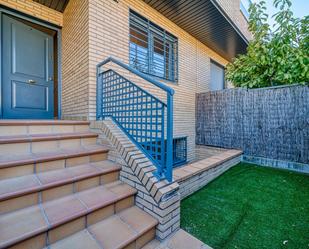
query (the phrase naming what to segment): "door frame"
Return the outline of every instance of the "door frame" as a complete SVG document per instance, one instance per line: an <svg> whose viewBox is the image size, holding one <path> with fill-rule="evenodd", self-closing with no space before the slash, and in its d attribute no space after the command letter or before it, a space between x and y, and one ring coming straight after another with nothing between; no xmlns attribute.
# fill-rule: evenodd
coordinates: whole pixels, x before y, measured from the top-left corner
<svg viewBox="0 0 309 249"><path fill-rule="evenodd" d="M2 18L3 14L8 14L25 20L56 31L57 51L57 67L58 71L57 75L58 85L57 83L58 91L58 104L57 102L58 108L58 119L61 119L61 115L62 111L61 107L62 99L61 95L62 91L62 73L61 66L62 56L61 58L62 52L61 53L62 49L61 39L62 35L61 31L61 27L42 20L32 16L9 8L0 4L0 119L4 118L3 117L3 109L2 86L2 50Z"/></svg>

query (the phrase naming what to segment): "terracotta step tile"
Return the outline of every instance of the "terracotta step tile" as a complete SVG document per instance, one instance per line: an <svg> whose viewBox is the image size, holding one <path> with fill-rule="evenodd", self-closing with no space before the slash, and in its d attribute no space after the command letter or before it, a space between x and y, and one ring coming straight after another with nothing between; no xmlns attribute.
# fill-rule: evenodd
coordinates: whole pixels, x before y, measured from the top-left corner
<svg viewBox="0 0 309 249"><path fill-rule="evenodd" d="M134 231L124 222L117 216L113 216L100 222L89 227L88 229L91 233L101 245L105 249L113 249L122 248L128 245L135 240L138 234Z"/></svg>
<svg viewBox="0 0 309 249"><path fill-rule="evenodd" d="M88 132L74 132L72 133L61 133L41 134L33 134L6 136L0 136L0 144L22 143L36 142L43 141L65 140L70 139L91 138L99 137L96 133Z"/></svg>
<svg viewBox="0 0 309 249"><path fill-rule="evenodd" d="M175 233L171 236L161 242L157 240L153 240L147 244L143 247L140 249L213 249L188 233L181 229Z"/></svg>
<svg viewBox="0 0 309 249"><path fill-rule="evenodd" d="M132 207L106 218L91 225L86 229L75 233L49 246L50 249L61 249L72 248L77 249L88 248L93 249L102 248L106 249L129 248L140 248L155 237L155 227L158 223L154 218L137 207ZM89 193L89 191L85 191L85 193Z"/></svg>
<svg viewBox="0 0 309 249"><path fill-rule="evenodd" d="M158 224L158 221L148 214L137 207L133 206L134 207L128 208L126 209L117 214L120 218L123 221L129 225L132 229L141 234L146 232Z"/></svg>
<svg viewBox="0 0 309 249"><path fill-rule="evenodd" d="M137 192L136 189L135 189L124 183L120 181L115 181L115 182L108 184L105 185L106 188L112 192L122 197L126 197L135 194Z"/></svg>
<svg viewBox="0 0 309 249"><path fill-rule="evenodd" d="M79 157L83 156L94 155L101 153L106 153L109 151L109 147L101 145L93 145L89 146L70 149L60 149L59 151L39 153L35 153L26 155L14 156L0 156L0 169L2 168L13 167L21 165L25 165L35 163L45 162L49 161Z"/></svg>
<svg viewBox="0 0 309 249"><path fill-rule="evenodd" d="M87 207L88 211L92 211L104 206L110 205L112 203L118 200L120 198L116 194L112 192L103 186L99 186L91 189L80 192L76 194L77 198L81 200L84 204Z"/></svg>
<svg viewBox="0 0 309 249"><path fill-rule="evenodd" d="M63 182L66 180L72 179L71 178L71 176L66 168L63 169L50 171L46 172L38 173L37 176L43 186L48 185L46 186L51 185L58 182Z"/></svg>
<svg viewBox="0 0 309 249"><path fill-rule="evenodd" d="M0 126L16 126L35 125L88 125L91 123L88 121L84 121L66 120L14 120L6 119L8 120L3 119L1 120L0 121Z"/></svg>
<svg viewBox="0 0 309 249"><path fill-rule="evenodd" d="M25 175L27 176L23 176L2 180L0 182L0 200L6 199L8 195L9 196L14 195L26 189L28 190L35 189L40 187L40 184L38 180L35 175Z"/></svg>
<svg viewBox="0 0 309 249"><path fill-rule="evenodd" d="M0 248L4 248L22 240L28 238L32 236L40 233L47 229L47 223L40 208L37 206L32 207L20 210L4 215L0 215Z"/></svg>
<svg viewBox="0 0 309 249"><path fill-rule="evenodd" d="M109 160L107 160L103 161L95 162L91 163L91 165L101 170L103 171L101 172L110 171L110 169L116 168L114 167L117 166L121 171L121 166L118 164L114 162ZM103 162L105 163L102 163Z"/></svg>
<svg viewBox="0 0 309 249"><path fill-rule="evenodd" d="M186 171L184 170L185 166L184 167L178 168L173 171L173 176L178 179L181 179L191 175L192 174L188 171Z"/></svg>
<svg viewBox="0 0 309 249"><path fill-rule="evenodd" d="M97 209L99 211L103 208L110 207L110 211L106 211L108 215L112 215L116 207L117 203L127 199L130 194L132 196L137 191L132 191L130 186L117 182L112 184L107 188L101 186L88 190L68 195L64 197L45 202L41 204L27 208L20 209L20 210L0 215L0 248L12 245L49 231L51 232L57 229L72 223L80 218L84 219ZM136 231L131 229L128 224L123 221L117 216L118 223L114 227L119 227L121 235L117 241L111 242L121 245L136 238ZM141 225L136 228L139 232L148 227ZM127 219L129 223L133 221L126 217L126 213L123 213L123 220ZM100 235L100 228L94 227L94 231ZM143 222L148 222L147 218L143 217ZM98 212L93 218L101 216ZM118 189L114 192L109 189ZM80 226L77 231L84 228ZM108 216L102 215L103 219ZM95 221L94 219L91 223L92 225ZM127 191L124 190L127 186Z"/></svg>
<svg viewBox="0 0 309 249"><path fill-rule="evenodd" d="M87 165L79 165L72 167L70 167L66 168L68 173L73 180L75 180L79 179L84 175L96 175L100 173L103 173L103 171L98 169L90 164L85 164ZM100 162L103 164L105 163Z"/></svg>
<svg viewBox="0 0 309 249"><path fill-rule="evenodd" d="M226 151L222 152L219 154L214 155L202 160L197 161L186 165L176 169L173 172L173 176L176 181L181 181L187 178L200 173L207 170L215 167L241 154L243 152L239 151L234 150L236 151Z"/></svg>
<svg viewBox="0 0 309 249"><path fill-rule="evenodd" d="M96 249L101 249L101 248L95 240L89 233L87 230L83 230L73 235L66 238L55 243L48 247L48 248L49 249ZM48 249L47 248L43 248L46 249Z"/></svg>
<svg viewBox="0 0 309 249"><path fill-rule="evenodd" d="M0 180L0 201L28 194L35 192L41 191L49 188L67 184L72 182L79 181L93 177L99 176L120 170L120 166L108 160L92 163L71 167L35 174Z"/></svg>
<svg viewBox="0 0 309 249"><path fill-rule="evenodd" d="M64 223L75 218L79 217L84 214L86 214L87 210L86 208L79 200L75 195L71 195L65 197L53 200L42 204L43 209L47 217L48 221L51 226L56 226Z"/></svg>
<svg viewBox="0 0 309 249"><path fill-rule="evenodd" d="M194 174L200 171L200 169L199 168L195 168L195 167L189 164L189 165L183 167L183 169L191 174Z"/></svg>
<svg viewBox="0 0 309 249"><path fill-rule="evenodd" d="M50 171L37 174L38 177L40 181L43 185L50 185L55 184L58 182L62 182L66 181L67 182L71 182L76 180L81 179L84 177L97 175L101 173L101 171L94 167L88 164L84 164L82 165L77 165L79 166L65 168L63 169Z"/></svg>
<svg viewBox="0 0 309 249"><path fill-rule="evenodd" d="M179 229L171 238L170 237L166 243L167 247L171 249L189 249L187 248L194 249L212 249L188 233L181 229Z"/></svg>
<svg viewBox="0 0 309 249"><path fill-rule="evenodd" d="M160 241L159 241L155 239L154 239L143 247L141 248L144 249L170 249L167 246L161 245Z"/></svg>

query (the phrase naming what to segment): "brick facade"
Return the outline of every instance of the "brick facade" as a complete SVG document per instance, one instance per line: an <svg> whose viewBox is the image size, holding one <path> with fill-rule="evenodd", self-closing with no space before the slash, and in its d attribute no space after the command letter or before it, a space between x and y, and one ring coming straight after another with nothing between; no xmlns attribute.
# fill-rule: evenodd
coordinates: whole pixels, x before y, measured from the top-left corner
<svg viewBox="0 0 309 249"><path fill-rule="evenodd" d="M210 80L210 58L225 66L227 61L152 8L141 0L124 0L120 1L108 0L88 0L70 1L63 14L30 0L0 0L2 4L58 25L63 26L62 35L62 113L64 119L95 119L96 107L96 64L110 56L117 58L128 64L129 59L129 9L134 10L168 31L178 38L179 79L177 83L164 82L169 86L175 89L176 93L174 99L174 135L178 137L183 136L188 136L188 160L194 159L195 131L195 94L207 91ZM239 0L232 1L220 0L219 2L225 11L238 26L247 37L247 24L239 9ZM160 98L165 101L165 96L163 92L152 87L146 82L133 76L126 72L122 71L125 76Z"/></svg>
<svg viewBox="0 0 309 249"><path fill-rule="evenodd" d="M175 136L188 136L188 157L190 161L194 156L195 134L195 96L196 92L203 92L207 90L210 77L210 58L224 65L228 64L226 60L204 45L161 14L140 0L125 0L116 2L112 0L94 0L90 2L89 10L90 44L89 55L90 59L89 94L89 118L94 120L95 114L95 96L96 82L95 75L97 63L110 56L115 57L128 64L129 60L129 10L132 9L160 26L178 38L179 68L179 81L175 84L166 81L166 84L175 89L174 106L174 132ZM125 76L160 98L165 100L165 95L160 91L151 87L150 84L123 72Z"/></svg>
<svg viewBox="0 0 309 249"><path fill-rule="evenodd" d="M32 16L59 26L63 26L63 14L59 12L40 4L35 2L31 0L0 0L0 4L13 9Z"/></svg>
<svg viewBox="0 0 309 249"><path fill-rule="evenodd" d="M62 111L64 119L88 119L89 109L88 111L89 101L89 0L79 0L77 1L70 1L67 6L64 13L62 35Z"/></svg>

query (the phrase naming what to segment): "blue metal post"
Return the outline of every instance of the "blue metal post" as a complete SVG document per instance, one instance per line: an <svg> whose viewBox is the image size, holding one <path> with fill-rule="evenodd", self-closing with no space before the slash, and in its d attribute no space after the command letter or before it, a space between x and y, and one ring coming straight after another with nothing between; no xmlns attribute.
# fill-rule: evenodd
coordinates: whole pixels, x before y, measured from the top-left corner
<svg viewBox="0 0 309 249"><path fill-rule="evenodd" d="M167 150L166 169L166 176L167 180L171 182L173 177L172 175L173 169L173 95L169 93L167 93Z"/></svg>
<svg viewBox="0 0 309 249"><path fill-rule="evenodd" d="M96 92L96 118L97 120L101 120L103 119L102 114L102 99L103 92L102 94L103 87L103 82L102 84L103 77L101 73L100 75L100 67L97 66L96 73Z"/></svg>

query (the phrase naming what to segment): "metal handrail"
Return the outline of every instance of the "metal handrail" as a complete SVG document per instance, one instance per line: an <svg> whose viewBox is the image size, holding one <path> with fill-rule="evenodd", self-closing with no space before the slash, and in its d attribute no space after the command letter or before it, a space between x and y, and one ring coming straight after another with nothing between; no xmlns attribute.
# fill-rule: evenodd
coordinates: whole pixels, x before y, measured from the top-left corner
<svg viewBox="0 0 309 249"><path fill-rule="evenodd" d="M158 162L154 162L157 168L157 177L161 179L166 179L171 182L172 181L173 161L173 97L174 93L175 93L173 89L139 71L132 67L112 57L108 57L108 58L99 63L96 68L97 84L97 92L96 96L97 106L97 120L101 120L104 118L102 105L103 101L103 84L104 83L100 84L101 67L109 63L114 63L123 68L143 79L147 81L157 87L166 92L167 100L166 106L167 112L167 118L166 125L167 123L166 132L166 162L159 164ZM141 148L142 146L131 136L128 137ZM147 154L147 151L143 150L148 157L151 158L150 154ZM152 95L143 89L141 89L149 95L153 97ZM130 133L122 127L121 127L127 134Z"/></svg>
<svg viewBox="0 0 309 249"><path fill-rule="evenodd" d="M97 72L98 74L98 70L104 65L110 62L114 63L137 75L147 81L151 83L164 91L170 94L170 95L174 95L175 91L171 88L149 76L124 63L112 57L108 57L108 58L98 64L97 65Z"/></svg>

